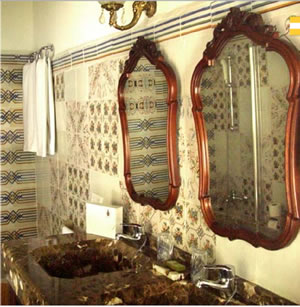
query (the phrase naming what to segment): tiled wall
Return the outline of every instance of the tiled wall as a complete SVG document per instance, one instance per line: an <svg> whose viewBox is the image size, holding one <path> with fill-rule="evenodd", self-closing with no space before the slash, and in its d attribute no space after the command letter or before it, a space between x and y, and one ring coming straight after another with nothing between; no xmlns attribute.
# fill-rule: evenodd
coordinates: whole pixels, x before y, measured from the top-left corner
<svg viewBox="0 0 300 307"><path fill-rule="evenodd" d="M1 55L1 70L0 74L1 84L1 94L0 98L1 106L1 241L31 237L37 235L36 217L37 219L36 196L35 155L29 152L23 152L23 143L24 139L23 130L22 87L22 68L27 58L25 56L5 55Z"/></svg>
<svg viewBox="0 0 300 307"><path fill-rule="evenodd" d="M144 207L132 201L126 190L123 173L123 151L121 130L118 111L117 92L118 80L122 72L124 63L128 56L127 52L117 57L110 57L103 60L80 65L74 68L61 70L55 74L55 89L57 122L58 152L54 157L38 160L37 168L38 184L39 230L41 234L46 235L60 232L64 219L70 219L81 228L85 229L85 201L92 198L96 193L104 198L104 203L113 204L123 204L125 221L144 224L148 233L171 232L176 245L185 250L190 251L196 246L207 248L210 256L210 261L214 261L213 249L215 242L215 237L207 227L202 216L197 198L197 157L196 138L194 130L190 99L179 100L178 121L179 119L178 138L179 158L182 177L182 185L176 207L166 212L155 210L148 206ZM50 188L46 188L48 181Z"/></svg>
<svg viewBox="0 0 300 307"><path fill-rule="evenodd" d="M54 158L39 159L37 173L38 179L39 231L44 235L61 232L62 219L71 219L80 227L85 228L85 199L92 199L95 194L102 196L106 204L123 204L125 221L144 224L147 231L156 234L163 231L172 233L177 246L190 252L193 246L200 246L208 249L211 262L215 260L215 236L206 225L202 215L198 198L198 154L190 93L190 83L193 70L202 56L206 43L212 39L212 29L207 25L211 22L218 22L227 12L232 3L219 2L214 5L215 12L212 20L205 17L209 15L209 8L196 10L167 21L163 18L143 29L136 29L130 34L122 34L107 40L79 47L71 52L67 51L54 61L57 124L58 152ZM125 187L123 175L123 150L120 125L117 109L117 84L125 60L128 56L129 51L121 52L132 45L141 33L153 38L162 39L158 46L168 63L172 66L178 79L179 99L177 139L181 181L182 181L179 197L175 207L167 212L154 211L150 206L143 207L131 201ZM259 10L260 6L269 7L272 3L259 3L251 8ZM187 26L189 33L183 36L182 25ZM244 9L250 4L245 2L237 4ZM169 25L173 30L169 32Z"/></svg>

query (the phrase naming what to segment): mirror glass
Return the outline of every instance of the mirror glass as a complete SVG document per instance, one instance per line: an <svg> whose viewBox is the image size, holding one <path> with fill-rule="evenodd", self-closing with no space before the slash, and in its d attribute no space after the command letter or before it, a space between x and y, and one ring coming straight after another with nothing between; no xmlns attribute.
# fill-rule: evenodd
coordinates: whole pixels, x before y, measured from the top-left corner
<svg viewBox="0 0 300 307"><path fill-rule="evenodd" d="M289 86L289 70L283 58L276 52L268 51L263 47L257 45L245 36L239 35L230 40L223 49L212 66L205 68L201 78L200 94L203 105L203 114L208 142L209 162L209 194L216 222L226 228L244 229L254 233L258 233L267 239L273 239L279 237L283 230L287 214L287 203L285 183L285 132L287 115L289 104L286 98Z"/></svg>
<svg viewBox="0 0 300 307"><path fill-rule="evenodd" d="M167 102L168 96L168 84L164 73L149 62L147 58L143 56L138 61L135 67L126 80L124 91L124 96L128 126L128 131L130 155L130 168L132 185L134 189L139 196L158 200L163 203L168 199L169 191L169 174L167 148L167 136L168 106Z"/></svg>

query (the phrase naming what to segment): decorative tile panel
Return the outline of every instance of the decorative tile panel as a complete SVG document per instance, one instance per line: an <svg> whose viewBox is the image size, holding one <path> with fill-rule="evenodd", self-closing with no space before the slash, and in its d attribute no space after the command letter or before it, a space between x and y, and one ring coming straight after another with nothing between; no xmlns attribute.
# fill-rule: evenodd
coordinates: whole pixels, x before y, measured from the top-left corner
<svg viewBox="0 0 300 307"><path fill-rule="evenodd" d="M33 153L23 151L24 134L23 130L22 89L22 73L23 59L19 64L16 56L3 55L2 59L0 75L1 84L0 103L1 107L0 114L1 129L0 133L1 151L1 171L0 175L1 181L1 188L0 199L1 211L0 216L1 224L1 241L26 238L37 235L37 224L36 192L35 157ZM7 59L15 59L15 63L7 62Z"/></svg>
<svg viewBox="0 0 300 307"><path fill-rule="evenodd" d="M108 59L107 61L93 64L88 67L89 77L89 101L85 103L74 100L66 100L66 149L64 161L58 156L54 167L50 167L54 162L49 161L50 173L54 170L57 175L51 174L53 185L51 195L53 204L43 209L42 217L47 219L51 232L60 231L59 227L65 219L71 219L80 229L85 229L85 201L89 199L90 186L96 183L90 182L89 170L94 170L107 175L119 177L120 191L112 191L121 202L124 208L124 222L131 223L142 223L145 227L146 231L155 235L161 232L170 232L174 238L175 245L189 252L196 246L206 246L211 255L211 262L214 261L213 247L214 243L214 236L204 222L197 197L198 191L198 164L196 138L193 123L193 116L191 110L191 99L179 99L179 122L178 137L180 168L182 183L180 194L177 204L169 211L158 211L149 206L142 206L132 201L128 194L125 184L120 158L123 154L121 132L118 112L117 91L117 83L122 70L123 60ZM166 90L161 83L157 97L155 107L151 101L143 98L148 96L143 87L140 92L142 99L136 103L132 100L129 107L131 116L129 123L129 130L136 135L131 141L132 148L134 153L132 160L132 169L137 170L133 179L151 186L151 190L142 190L146 193L161 193L159 187L151 185L165 178L168 174L159 168L167 162L166 153L160 150L166 143L166 135L160 132L166 130L166 123L159 118L168 112L164 94ZM65 88L76 88L76 84L70 84L65 82L76 82L76 78L64 78ZM143 172L139 171L150 166L156 167L154 171ZM155 134L153 138L140 135L149 131ZM145 154L143 148L152 148L154 152ZM68 74L72 77L74 70L68 70ZM155 112L161 115L156 118ZM58 130L58 138L62 132ZM142 121L141 116L147 115ZM60 80L58 88L62 87ZM145 66L137 66L141 69Z"/></svg>
<svg viewBox="0 0 300 307"><path fill-rule="evenodd" d="M16 165L23 164L34 164L35 162L35 157L33 153L29 152L24 152L21 150L12 151L8 151L2 150L0 154L0 159L1 167L3 168L4 165L8 165L9 167L14 164L18 164Z"/></svg>
<svg viewBox="0 0 300 307"><path fill-rule="evenodd" d="M22 69L18 68L14 68L10 69L1 68L0 73L0 81L1 83L16 84L22 84ZM13 68L13 65L12 66Z"/></svg>
<svg viewBox="0 0 300 307"><path fill-rule="evenodd" d="M119 60L110 60L97 64L93 65L89 67L89 98L106 99L112 99L116 100L117 96L118 78L120 74L119 70L119 66L122 61L118 59ZM105 79L105 87L103 82Z"/></svg>
<svg viewBox="0 0 300 307"><path fill-rule="evenodd" d="M56 102L63 101L64 101L65 97L65 88L64 77L64 73L59 73L54 76L54 88L55 100Z"/></svg>
<svg viewBox="0 0 300 307"><path fill-rule="evenodd" d="M69 196L71 194L85 201L89 199L89 173L85 170L76 167L71 165L68 165L68 192Z"/></svg>
<svg viewBox="0 0 300 307"><path fill-rule="evenodd" d="M118 172L119 157L118 146L118 127L119 123L117 109L117 100L95 100L89 102L89 129L89 167L95 170L99 170L113 176L117 176Z"/></svg>

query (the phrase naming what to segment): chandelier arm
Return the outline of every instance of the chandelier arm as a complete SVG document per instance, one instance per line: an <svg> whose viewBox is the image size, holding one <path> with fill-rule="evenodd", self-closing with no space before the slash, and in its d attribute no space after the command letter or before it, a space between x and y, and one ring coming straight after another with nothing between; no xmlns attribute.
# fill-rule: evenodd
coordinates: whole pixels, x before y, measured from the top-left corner
<svg viewBox="0 0 300 307"><path fill-rule="evenodd" d="M155 14L156 10L156 1L135 1L133 4L133 14L134 14L133 18L129 24L121 26L117 24L117 20L113 18L112 14L111 13L110 23L113 27L121 31L129 29L136 25L140 18L143 11L146 11L146 16L151 17Z"/></svg>

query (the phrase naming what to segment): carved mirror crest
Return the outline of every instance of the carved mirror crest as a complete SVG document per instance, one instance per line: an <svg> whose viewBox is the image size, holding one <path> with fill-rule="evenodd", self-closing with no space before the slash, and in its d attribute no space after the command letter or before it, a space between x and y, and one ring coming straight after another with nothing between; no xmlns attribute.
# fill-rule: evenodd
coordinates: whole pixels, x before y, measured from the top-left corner
<svg viewBox="0 0 300 307"><path fill-rule="evenodd" d="M161 54L157 49L155 43L140 36L132 48L119 81L118 92L119 109L123 137L124 159L124 173L127 189L133 201L146 205L151 205L154 209L167 210L174 206L178 197L180 181L177 157L176 132L177 98L177 87L175 74L171 68L164 60Z"/></svg>
<svg viewBox="0 0 300 307"><path fill-rule="evenodd" d="M237 8L232 8L229 13L215 29L213 40L208 43L202 59L195 68L191 84L191 92L193 104L193 112L197 134L200 167L199 197L203 214L208 225L216 234L233 239L243 239L254 245L273 250L286 246L298 233L300 218L300 139L299 135L300 129L300 70L299 53L295 48L278 38L278 34L273 26L264 25L261 15L241 11Z"/></svg>

